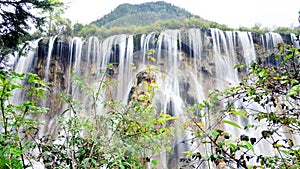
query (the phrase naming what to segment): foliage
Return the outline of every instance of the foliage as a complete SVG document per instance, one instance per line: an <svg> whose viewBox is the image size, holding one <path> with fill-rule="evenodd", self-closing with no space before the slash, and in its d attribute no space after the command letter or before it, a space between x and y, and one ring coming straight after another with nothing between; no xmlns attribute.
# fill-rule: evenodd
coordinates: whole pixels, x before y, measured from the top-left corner
<svg viewBox="0 0 300 169"><path fill-rule="evenodd" d="M72 24L70 19L68 19L62 18L62 14L64 13L64 9L60 8L55 8L54 10L49 12L49 17L47 17L48 29L48 36L59 34L70 35L72 35L73 31L72 30Z"/></svg>
<svg viewBox="0 0 300 169"><path fill-rule="evenodd" d="M295 139L299 134L300 125L299 120L299 96L300 90L299 86L300 68L300 50L288 46L278 45L276 54L272 55L277 61L275 65L267 62L253 62L248 69L248 74L238 86L229 88L222 92L218 91L211 92L209 99L189 109L190 112L202 112L189 120L198 127L193 131L201 143L210 145L210 149L207 153L199 152L202 159L199 165L204 161L211 162L220 167L227 166L237 168L300 168L299 146ZM214 120L210 118L210 123L203 124L197 120L210 115L214 115L218 117ZM259 146L265 148L267 152L261 152L257 149ZM238 68L243 69L246 67L239 64ZM191 157L196 154L190 152ZM258 134L250 134L254 132Z"/></svg>
<svg viewBox="0 0 300 169"><path fill-rule="evenodd" d="M86 26L80 29L80 30L77 35L80 36L86 37L95 36L99 37L100 39L104 39L110 36L120 34L138 34L147 33L154 32L152 31L158 32L169 29L193 28L199 28L205 30L214 27L224 30L232 30L225 25L219 24L215 22L210 22L200 18L193 17L182 20L183 19L181 19L159 20L151 24L150 24L143 26L136 26L134 25L117 27L113 27L109 29L102 27L101 28L96 25L92 24Z"/></svg>
<svg viewBox="0 0 300 169"><path fill-rule="evenodd" d="M81 27L80 31L75 31L75 35L80 36L86 37L95 36L99 37L100 39L104 39L110 36L118 34L136 34L149 33L155 31L159 32L168 29L196 28L198 28L206 30L210 28L217 28L224 31L229 30L235 30L226 25L206 20L198 16L193 15L188 12L184 10L167 3L163 2L150 2L137 5L123 4L118 7L110 13L95 21L88 25ZM240 27L236 29L240 31L245 31L262 34L266 33L271 31L269 28L263 27L258 23L251 28L245 27ZM300 29L296 28L280 27L276 27L272 32L283 34L288 34L292 33L299 34Z"/></svg>
<svg viewBox="0 0 300 169"><path fill-rule="evenodd" d="M245 31L254 33L263 34L271 31L269 30L271 29L264 27L262 27L261 24L258 23L256 24L251 28L245 27L239 27L238 30L241 31Z"/></svg>
<svg viewBox="0 0 300 169"><path fill-rule="evenodd" d="M121 25L117 22L120 20L125 20L121 18L127 18L126 21L126 25L144 25L149 24L156 21L159 20L165 20L163 17L167 16L173 18L189 18L193 16L195 16L183 9L181 9L170 4L162 1L157 1L159 2L152 2L144 3L136 5L127 4L123 4L119 6L114 10L100 19L93 22L91 23L101 27L118 27ZM148 18L138 19L131 19L135 17L139 17L142 13L144 17ZM154 21L152 17L146 17L149 13L151 16L155 16L156 20ZM112 25L112 21L113 22L117 23L117 25ZM128 22L128 16L129 17L131 22ZM110 26L107 25L110 24Z"/></svg>
<svg viewBox="0 0 300 169"><path fill-rule="evenodd" d="M84 28L84 25L79 23L75 23L73 27L73 34L78 35L80 31Z"/></svg>
<svg viewBox="0 0 300 169"><path fill-rule="evenodd" d="M0 124L1 129L0 138L0 168L13 168L17 169L29 166L26 162L32 157L32 152L36 145L34 141L34 137L39 129L39 122L33 119L33 117L38 117L42 113L46 111L44 108L37 106L38 100L43 97L46 91L46 84L36 75L28 73L29 75L6 72L0 72L0 107L1 111ZM27 100L21 103L13 103L16 101L13 97L14 92L16 92L19 90L27 90ZM21 80L25 80L27 84L27 89L23 88Z"/></svg>
<svg viewBox="0 0 300 169"><path fill-rule="evenodd" d="M30 32L34 28L43 28L41 27L45 22L45 16L37 14L40 12L45 13L49 11L53 11L55 7L61 6L63 4L57 0L24 0L20 1L10 0L5 1L0 1L0 41L1 45L0 52L0 64L6 59L7 54L11 53L17 50L18 46L30 38Z"/></svg>
<svg viewBox="0 0 300 169"><path fill-rule="evenodd" d="M64 112L59 120L62 128L60 134L55 142L45 138L41 139L40 150L40 158L42 158L46 167L59 168L97 168L101 167L110 168L145 168L150 165L154 169L158 162L155 156L157 156L165 151L171 151L169 139L173 134L172 122L177 119L161 112L157 112L155 108L151 103L154 96L157 85L151 67L149 66L146 73L148 78L144 79L144 95L140 95L138 99L132 102L128 105L117 100L105 98L108 101L103 101L102 96L100 91L107 88L112 85L112 82L105 74L100 81L98 90L94 89L80 77L75 74L76 86L89 97L92 102L89 109L83 109L80 100L74 100L70 95L62 94L62 99L66 101L69 105L69 109ZM85 112L90 109L92 112Z"/></svg>
<svg viewBox="0 0 300 169"><path fill-rule="evenodd" d="M159 20L163 21L164 20L172 20L170 19L184 20L183 18L179 18L174 15L167 13L146 12L145 12L143 13L133 14L128 16L124 16L116 20L110 22L104 25L106 26L103 27L110 29L108 28L117 27L126 27L134 25L135 26L143 26L151 24Z"/></svg>
<svg viewBox="0 0 300 169"><path fill-rule="evenodd" d="M0 72L0 108L1 112L0 123L1 128L0 139L0 168L26 168L32 166L31 161L34 160L38 161L42 160L46 168L97 168L101 167L110 168L145 168L149 166L155 167L158 163L156 156L162 153L171 151L169 139L173 136L174 130L171 124L178 119L162 112L157 112L155 108L151 103L154 96L157 85L152 68L149 66L146 71L147 77L141 82L144 86L144 95L140 95L138 100L132 102L128 105L117 100L108 99L104 102L101 90L108 88L114 82L105 74L99 82L99 87L96 91L81 77L74 75L74 79L76 83L76 87L89 98L93 100L91 104L87 105L89 108L82 109L83 106L79 100L74 100L69 94L62 94L61 97L69 106L61 115L58 119L61 127L60 133L53 141L53 136L44 136L40 138L37 135L42 124L38 122L41 114L46 112L46 109L38 106L40 99L45 99L45 95L47 86L37 75L29 73L27 75L10 72ZM15 103L18 98L12 97L19 91L26 91L25 101L21 103ZM109 64L108 69L113 65Z"/></svg>
<svg viewBox="0 0 300 169"><path fill-rule="evenodd" d="M293 33L299 35L300 33L300 29L298 28L294 28L294 29L286 27L279 27L275 29L274 32L281 34L288 34Z"/></svg>
<svg viewBox="0 0 300 169"><path fill-rule="evenodd" d="M155 31L159 32L168 29L196 28L207 30L210 28L217 28L224 31L228 30L232 31L234 29L222 24L217 23L212 21L208 21L199 17L181 18L157 19L153 22L153 18L159 18L159 14L155 14L155 16L146 14L150 19L149 23L144 17L143 20L135 18L137 17L139 18L141 14L136 14L135 16L131 15L120 18L107 24L109 28L104 27L100 27L93 23L85 26L81 25L80 29L76 28L75 35L80 36L86 37L95 36L99 37L100 39L104 39L110 36L118 34L136 34L149 33ZM270 28L263 27L259 24L255 24L252 28L244 27L240 27L236 30L241 31L245 31L262 34L270 32ZM296 28L279 27L275 29L274 28L273 32L284 34L291 34L289 33L299 34L300 29Z"/></svg>

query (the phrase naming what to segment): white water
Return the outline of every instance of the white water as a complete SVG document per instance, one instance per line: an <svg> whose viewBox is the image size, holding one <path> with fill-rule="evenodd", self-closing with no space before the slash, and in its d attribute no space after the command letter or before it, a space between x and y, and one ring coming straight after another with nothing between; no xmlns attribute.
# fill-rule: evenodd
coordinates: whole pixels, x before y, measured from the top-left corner
<svg viewBox="0 0 300 169"><path fill-rule="evenodd" d="M58 35L56 35L54 36L49 39L48 52L47 60L44 74L44 78L45 82L48 82L49 74L50 74L49 70L52 56L52 52L55 40L56 39Z"/></svg>
<svg viewBox="0 0 300 169"><path fill-rule="evenodd" d="M94 37L84 40L81 38L73 38L70 44L70 52L69 61L70 65L66 76L72 72L76 72L80 76L87 80L90 86L97 89L103 76L107 69L107 63L119 62L113 66L114 70L112 78L117 79L118 83L114 86L109 86L111 90L111 95L106 97L105 91L101 91L101 99L107 99L111 96L115 98L127 103L132 86L136 76L139 72L144 71L147 65L152 65L153 70L158 68L157 76L158 88L155 97L153 101L158 110L163 110L163 112L179 118L178 124L185 122L188 116L184 113L184 109L191 103L197 103L205 99L209 88L225 89L227 87L239 84L239 76L237 70L233 68L240 58L248 66L257 59L251 32L227 31L223 31L216 29L210 29L211 33L212 43L206 41L207 36L203 38L199 29L187 29L188 39L186 43L190 50L188 54L182 52L182 35L180 30L167 30L160 33L158 37L155 33L145 34L141 36L140 45L140 51L134 51L134 36L125 34L113 36L101 41ZM160 168L168 168L169 157L177 159L184 156L181 152L186 151L209 151L205 145L199 146L196 142L183 145L182 141L187 140L192 140L193 138L190 132L178 133L172 144L177 153L169 154L161 154L160 159L164 161L160 163ZM88 95L80 90L73 80L69 80L70 93L74 99L82 101L86 107L91 103ZM282 43L281 37L273 33L268 33L262 39L265 50L272 49L277 42ZM46 80L51 68L50 63L52 58L51 54L53 47L53 43L56 37L52 37L49 42L49 47L45 75ZM209 63L203 63L209 61L215 64L206 71L211 71L209 78L205 77L201 71ZM245 131L230 126L223 127L229 131L235 131L235 138ZM231 116L228 120L235 120L241 125L245 125L246 121L238 117ZM149 49L155 49L153 56L157 60L154 62L147 58ZM205 51L211 46L213 50L213 58L206 58ZM212 119L208 118L204 118L200 120L209 126ZM251 136L257 134L256 131L248 130L246 134ZM262 143L258 149L263 151L265 147ZM97 107L98 111L101 112L102 107ZM80 116L90 116L88 113ZM194 56L189 58L189 54Z"/></svg>
<svg viewBox="0 0 300 169"><path fill-rule="evenodd" d="M127 35L121 35L118 39L117 43L119 44L119 58L118 77L117 97L117 99L125 101L127 101L127 94L129 93L131 86L132 82L131 80L133 76L132 63L133 65L133 36L129 34L128 38Z"/></svg>
<svg viewBox="0 0 300 169"><path fill-rule="evenodd" d="M290 36L291 36L291 40L293 45L293 47L298 48L300 48L299 43L299 37L297 38L295 34L291 33Z"/></svg>
<svg viewBox="0 0 300 169"><path fill-rule="evenodd" d="M235 68L233 67L237 64L235 56L234 43L233 38L234 32L226 32L226 37L224 32L220 30L216 29L211 29L212 36L213 40L213 46L215 59L216 77L216 88L222 90L231 85L235 85L239 82L237 72Z"/></svg>
<svg viewBox="0 0 300 169"><path fill-rule="evenodd" d="M21 56L21 57L15 60L14 66L13 70L18 73L25 73L30 72L30 70L32 67L33 62L34 58L36 55L36 51L39 41L43 38L40 38L32 42L28 42L30 48L27 54L26 53L26 58L25 56ZM25 93L24 92L23 90L15 90L12 98L11 101L14 104L19 104L23 101L24 97L23 97ZM21 84L24 85L24 81L20 81Z"/></svg>
<svg viewBox="0 0 300 169"><path fill-rule="evenodd" d="M232 71L232 65L237 64L234 53L237 49L233 49L236 43L230 39L231 35L231 32L226 32L227 37L225 38L222 31L215 29L211 29L212 33L214 50L215 61L216 65L216 75L217 79L226 79L225 83L217 83L216 87L225 88L230 85L239 83L237 72ZM229 115L226 119L237 123L243 128L248 124L260 126L260 131L252 128L245 130L239 129L230 125L225 124L224 129L230 133L233 139L238 139L240 135L244 135L255 138L261 135L261 131L265 130L269 131L265 121L258 122L252 118L246 120L239 116ZM239 40L238 44L242 47L240 52L243 53L244 59L247 66L249 66L252 62L256 60L256 55L252 37L251 33L245 32L236 32L238 40ZM275 150L271 144L272 140L267 141L267 139L264 139L254 145L256 156L261 154L266 156L278 154L277 150ZM267 33L265 39L262 37L264 48L267 52L272 52L278 43L284 43L280 35L275 33ZM238 108L244 108L253 113L257 113L257 111L264 112L269 112L274 111L274 107L270 107L266 109L261 106L257 104L249 103L244 103L241 101L237 101L234 105ZM285 138L290 138L285 130L281 128L277 132L281 135L274 138L275 140ZM233 56L231 60L223 57ZM297 142L297 136L294 140ZM250 161L254 163L256 161Z"/></svg>

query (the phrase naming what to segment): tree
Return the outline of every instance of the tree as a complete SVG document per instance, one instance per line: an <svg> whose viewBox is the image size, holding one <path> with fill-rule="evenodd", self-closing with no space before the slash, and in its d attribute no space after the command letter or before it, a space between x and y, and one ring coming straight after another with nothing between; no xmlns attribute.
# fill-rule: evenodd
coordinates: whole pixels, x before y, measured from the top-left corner
<svg viewBox="0 0 300 169"><path fill-rule="evenodd" d="M78 35L80 32L84 27L84 25L79 23L75 23L77 24L74 24L73 29L73 33L76 35Z"/></svg>
<svg viewBox="0 0 300 169"><path fill-rule="evenodd" d="M48 16L46 21L48 24L48 36L54 35L57 34L72 35L73 31L72 30L72 24L70 19L66 19L62 17L63 12L64 14L64 9L62 8L55 8L54 10L50 11L49 12L49 16Z"/></svg>
<svg viewBox="0 0 300 169"><path fill-rule="evenodd" d="M35 135L38 131L38 127L41 123L31 117L39 115L46 112L46 109L38 106L39 99L44 98L45 94L47 90L47 86L37 75L29 73L25 75L26 74L20 74L13 72L6 72L2 71L0 74L0 124L1 128L0 137L0 169L8 169L12 168L17 169L25 169L31 165L30 159L32 159L32 153L36 146L34 141ZM23 102L19 103L13 103L12 99L15 92L20 90L25 91L27 100ZM26 87L22 85L21 80L26 81Z"/></svg>
<svg viewBox="0 0 300 169"><path fill-rule="evenodd" d="M46 18L44 14L49 11L53 11L55 8L63 5L63 3L58 0L0 0L0 42L1 46L0 51L0 63L4 63L3 62L8 54L16 51L19 45L26 40L30 39L30 31L33 31L35 29L41 29L44 23Z"/></svg>

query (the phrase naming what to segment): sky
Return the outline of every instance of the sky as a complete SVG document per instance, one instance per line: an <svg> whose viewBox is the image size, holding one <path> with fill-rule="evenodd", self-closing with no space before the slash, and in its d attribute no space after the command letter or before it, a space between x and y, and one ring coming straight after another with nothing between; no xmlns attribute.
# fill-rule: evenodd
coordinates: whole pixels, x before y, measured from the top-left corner
<svg viewBox="0 0 300 169"><path fill-rule="evenodd" d="M251 28L257 24L270 29L274 29L277 27L290 27L288 28L298 27L300 24L298 20L300 8L300 0L164 0L164 1L185 9L193 14L200 16L204 19L226 25L233 28L246 27ZM123 3L137 4L145 2L154 2L158 0L64 0L69 2L69 7L65 13L65 17L71 19L73 23L80 23L87 24L109 13L119 5Z"/></svg>

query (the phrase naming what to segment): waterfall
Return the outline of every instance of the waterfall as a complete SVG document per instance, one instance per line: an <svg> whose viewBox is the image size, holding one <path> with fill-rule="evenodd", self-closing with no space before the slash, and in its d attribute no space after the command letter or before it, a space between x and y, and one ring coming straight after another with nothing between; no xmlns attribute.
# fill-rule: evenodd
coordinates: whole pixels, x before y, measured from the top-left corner
<svg viewBox="0 0 300 169"><path fill-rule="evenodd" d="M227 85L230 84L235 84L236 80L234 76L235 76L235 73L231 70L233 70L234 64L231 57L233 56L233 54L229 54L229 49L226 37L224 32L218 29L211 29L211 31L213 42L213 47L215 59L216 75L216 87L219 89L223 89L229 86ZM234 45L232 44L234 43L230 44L230 45ZM233 48L232 46L230 47Z"/></svg>
<svg viewBox="0 0 300 169"><path fill-rule="evenodd" d="M242 56L244 57L246 66L249 67L252 62L256 60L256 54L254 45L253 41L252 34L251 32L243 32L239 31L238 30L237 35L238 33L239 43L241 43L242 48L243 52L243 54Z"/></svg>
<svg viewBox="0 0 300 169"><path fill-rule="evenodd" d="M44 75L44 80L47 82L48 81L50 72L49 71L51 61L53 48L55 40L56 39L58 35L56 35L54 36L49 39L48 54L46 64Z"/></svg>
<svg viewBox="0 0 300 169"><path fill-rule="evenodd" d="M118 84L117 91L118 89L117 98L118 99L122 100L127 102L128 98L127 94L129 93L131 86L132 82L131 80L133 76L132 63L133 65L133 36L131 35L127 37L127 35L123 35L118 38L119 50L119 57L118 80Z"/></svg>
<svg viewBox="0 0 300 169"><path fill-rule="evenodd" d="M266 54L268 55L276 51L276 47L278 44L282 44L284 43L282 37L277 33L271 32L267 32L269 33L265 33L264 37L262 34L263 38L263 41L265 45L264 47L265 51ZM268 63L275 64L279 64L280 61L275 60L273 57L267 57L267 55L265 61L268 65Z"/></svg>
<svg viewBox="0 0 300 169"><path fill-rule="evenodd" d="M154 42L155 38L154 40L156 34L157 33L153 32L147 35L143 34L141 38L141 45L142 53L141 51L142 62L142 66L144 67L149 63L149 59L147 59L148 53L148 52L150 49L154 49Z"/></svg>
<svg viewBox="0 0 300 169"><path fill-rule="evenodd" d="M30 70L33 66L34 57L36 56L36 51L39 41L43 38L40 38L36 40L31 42L27 42L29 43L29 50L26 54L26 58L25 56L21 56L21 57L15 60L14 66L13 70L18 73L25 73L30 72ZM25 93L21 90L15 90L11 101L15 104L19 104L23 101L24 97L23 97ZM24 81L21 82L21 84L24 85Z"/></svg>
<svg viewBox="0 0 300 169"><path fill-rule="evenodd" d="M299 44L299 35L298 37L293 33L290 34L292 43L294 48L299 48L300 47Z"/></svg>
<svg viewBox="0 0 300 169"><path fill-rule="evenodd" d="M43 38L40 38L32 42L29 42L30 51L26 54L26 58L25 56L21 56L14 65L14 71L18 73L25 73L30 71L30 68L32 68L32 64L34 57L36 54L36 49L38 46L39 41Z"/></svg>
<svg viewBox="0 0 300 169"><path fill-rule="evenodd" d="M248 67L253 61L257 60L252 37L250 32L242 32L238 31L234 32L224 32L217 29L211 29L212 33L214 52L216 67L216 74L217 82L216 87L225 88L231 85L237 85L239 82L238 75L237 71L233 69L234 65L238 63L235 61L237 61L235 53L236 49L235 48L235 38L239 40L240 52L243 54L245 63ZM232 139L238 139L240 135L245 135L249 137L249 138L254 137L258 134L262 132L257 130L253 129L244 130L225 124L223 129L232 133ZM266 122L259 122L253 119L245 119L239 116L233 115L229 115L224 119L235 122L241 126L246 126L247 124L251 124L260 125L262 130L266 129ZM271 155L276 153L270 144L263 140L258 144L254 146L257 154ZM235 106L239 109L243 107L249 110L265 111L260 105L254 104L245 105L241 100L235 101ZM272 44L274 44L281 41L276 34L272 34ZM267 46L266 49L272 48L271 46ZM232 100L228 100L229 103ZM268 43L271 41L267 41ZM252 162L255 163L255 161Z"/></svg>
<svg viewBox="0 0 300 169"><path fill-rule="evenodd" d="M76 77L76 76L83 76L82 71L87 69L82 69L81 60L82 60L81 56L82 52L82 47L85 42L86 41L80 38L76 37L72 39L71 46L70 59L69 63L71 64L73 60L75 60L74 61L73 65L70 65L69 68L69 76L71 76L69 86L71 90L71 96L76 100L80 100L82 99L81 95L80 90L75 81ZM75 77L72 77L71 74L72 74L75 73L74 75ZM74 83L75 82L75 84L71 84Z"/></svg>
<svg viewBox="0 0 300 169"><path fill-rule="evenodd" d="M271 32L269 32L265 34L266 48L268 49L272 49L278 45L279 44L284 43L282 37L277 33Z"/></svg>
<svg viewBox="0 0 300 169"><path fill-rule="evenodd" d="M189 29L188 32L189 41L188 45L189 49L189 56L192 56L191 62L192 68L191 66L191 70L189 73L191 78L191 82L195 93L196 98L196 102L199 102L205 99L204 93L203 90L204 90L201 83L203 80L202 74L196 73L200 70L202 59L203 44L202 41L201 30L199 29ZM185 69L189 68L187 67L183 68Z"/></svg>
<svg viewBox="0 0 300 169"><path fill-rule="evenodd" d="M96 90L100 88L101 80L106 78L105 73L112 79L117 80L115 85L108 86L109 92L100 89L100 101L102 102L108 99L116 99L125 104L129 103L131 91L135 88L134 83L139 73L144 72L148 65L154 73L158 84L153 103L158 110L179 118L175 125L179 129L179 124L183 124L191 115L185 113L185 108L206 99L209 89L217 89L222 90L228 87L238 85L242 77L234 67L237 63L245 63L248 67L252 62L257 60L257 53L252 33L239 31L222 31L212 27L208 32L204 33L199 29L177 30L166 30L159 33L153 32L139 36L123 34L112 36L104 40L100 40L96 37L91 37L87 39L76 37L71 40L68 45L69 51L69 56L60 56L57 58L68 58L65 72L58 72L62 74L60 78L65 80L67 85L57 89L64 91L66 89L73 99L83 102L83 114L80 114L81 117L89 117L91 100L90 93L84 93L75 82L76 76L85 80L87 84ZM159 159L163 161L159 167L164 168L169 168L174 165L180 165L174 161L181 158L185 158L184 151L200 152L210 152L210 146L205 145L195 141L194 137L191 132L187 131L179 132L172 141L174 152L160 154ZM265 51L269 51L275 47L277 43L283 43L281 36L275 33L268 33L259 37L261 48ZM57 36L49 38L48 53L45 63L44 80L49 81L52 70L56 68L51 62L54 58L52 52ZM19 72L27 71L32 67L33 57L27 57L25 62L20 58L15 70ZM237 138L241 134L246 134L250 136L255 136L255 130L240 130L231 126L224 125L224 130L237 132L233 137ZM236 116L230 116L226 119L235 121L242 126L248 123L255 123L254 119L246 120ZM210 115L207 118L199 119L205 126L209 126L214 121L215 115ZM45 118L50 130L51 125L55 119L52 115L49 119ZM261 154L263 152L266 142L257 146ZM236 107L241 107L246 106L241 101L236 103ZM148 56L150 50L154 50L151 55L152 61ZM98 106L97 111L102 112L102 107ZM203 163L200 167L204 168L208 165ZM259 109L258 105L250 105ZM62 52L56 52L60 55L64 55ZM70 76L74 72L75 76ZM51 112L54 114L61 112Z"/></svg>

